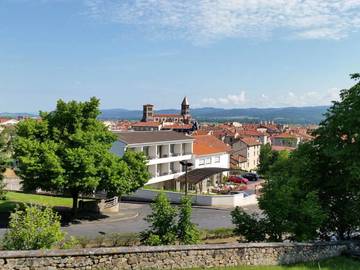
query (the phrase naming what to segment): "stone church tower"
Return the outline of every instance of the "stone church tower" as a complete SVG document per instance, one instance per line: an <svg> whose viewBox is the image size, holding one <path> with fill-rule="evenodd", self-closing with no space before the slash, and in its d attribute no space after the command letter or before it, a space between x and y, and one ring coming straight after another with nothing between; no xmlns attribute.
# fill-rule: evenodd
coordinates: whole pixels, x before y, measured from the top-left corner
<svg viewBox="0 0 360 270"><path fill-rule="evenodd" d="M182 102L181 107L181 114L183 117L184 124L185 123L189 123L191 122L190 107L187 97L185 96Z"/></svg>

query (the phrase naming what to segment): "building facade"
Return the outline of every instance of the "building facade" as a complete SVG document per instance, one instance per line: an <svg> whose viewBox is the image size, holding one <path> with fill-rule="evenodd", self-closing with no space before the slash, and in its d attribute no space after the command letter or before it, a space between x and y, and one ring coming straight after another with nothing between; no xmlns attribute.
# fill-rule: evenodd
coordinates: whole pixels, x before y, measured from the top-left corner
<svg viewBox="0 0 360 270"><path fill-rule="evenodd" d="M173 180L183 175L185 171L180 162L185 160L190 162L193 154L193 138L182 133L171 131L144 131L140 132L132 131L127 132L121 132L117 133L118 139L113 145L111 151L122 157L126 150L131 150L144 153L148 161L148 167L151 177L146 185L151 185L157 188L176 189L181 188Z"/></svg>
<svg viewBox="0 0 360 270"><path fill-rule="evenodd" d="M238 160L239 168L240 169L247 171L255 171L257 168L259 164L260 160L260 154L261 142L255 139L250 137L245 137L247 138L241 138L236 142L232 145L232 162L235 162L235 160ZM244 159L245 157L246 161Z"/></svg>
<svg viewBox="0 0 360 270"><path fill-rule="evenodd" d="M230 169L230 153L231 148L220 140L215 137L211 135L196 135L192 137L194 138L193 155L192 159L193 169L214 168L219 168ZM221 172L223 173L216 174L202 181L198 187L200 192L208 192L211 187L215 187L222 182L223 175L228 175L228 172Z"/></svg>

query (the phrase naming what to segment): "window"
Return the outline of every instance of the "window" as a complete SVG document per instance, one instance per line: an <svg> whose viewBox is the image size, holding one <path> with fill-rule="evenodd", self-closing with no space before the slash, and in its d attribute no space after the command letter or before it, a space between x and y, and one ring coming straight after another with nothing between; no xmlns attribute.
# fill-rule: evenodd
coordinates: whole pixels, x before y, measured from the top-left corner
<svg viewBox="0 0 360 270"><path fill-rule="evenodd" d="M216 156L214 159L215 164L216 163L220 163L220 156Z"/></svg>
<svg viewBox="0 0 360 270"><path fill-rule="evenodd" d="M160 159L162 156L162 147L163 146L159 145L157 147L157 155Z"/></svg>
<svg viewBox="0 0 360 270"><path fill-rule="evenodd" d="M206 164L211 164L211 158L206 158Z"/></svg>
<svg viewBox="0 0 360 270"><path fill-rule="evenodd" d="M171 162L170 165L170 169L171 173L174 173L175 171L175 166L174 162Z"/></svg>
<svg viewBox="0 0 360 270"><path fill-rule="evenodd" d="M205 165L205 159L200 159L199 162L199 166Z"/></svg>
<svg viewBox="0 0 360 270"><path fill-rule="evenodd" d="M173 156L175 153L175 146L176 145L172 144L170 146L170 154Z"/></svg>
<svg viewBox="0 0 360 270"><path fill-rule="evenodd" d="M144 146L143 148L143 152L146 157L149 157L149 146Z"/></svg>
<svg viewBox="0 0 360 270"><path fill-rule="evenodd" d="M186 145L184 142L182 145L182 154L185 155L186 153Z"/></svg>

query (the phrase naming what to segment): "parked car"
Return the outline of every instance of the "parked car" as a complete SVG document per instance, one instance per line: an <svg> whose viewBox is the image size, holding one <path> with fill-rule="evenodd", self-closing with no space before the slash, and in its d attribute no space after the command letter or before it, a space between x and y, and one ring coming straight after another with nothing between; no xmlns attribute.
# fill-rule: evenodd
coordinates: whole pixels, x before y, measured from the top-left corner
<svg viewBox="0 0 360 270"><path fill-rule="evenodd" d="M255 181L259 180L259 176L255 173L246 173L241 175L243 176L241 177L245 178L250 181Z"/></svg>
<svg viewBox="0 0 360 270"><path fill-rule="evenodd" d="M234 176L229 176L228 181L231 182L241 184L246 184L250 181L249 180L243 177L236 176L232 175Z"/></svg>

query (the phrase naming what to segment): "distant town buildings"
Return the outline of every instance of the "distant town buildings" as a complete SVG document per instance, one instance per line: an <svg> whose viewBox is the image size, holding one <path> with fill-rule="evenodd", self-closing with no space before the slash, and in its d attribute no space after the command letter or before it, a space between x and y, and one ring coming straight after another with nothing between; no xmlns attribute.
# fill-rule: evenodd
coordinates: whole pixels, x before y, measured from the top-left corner
<svg viewBox="0 0 360 270"><path fill-rule="evenodd" d="M181 103L180 113L176 114L157 114L152 104L143 104L143 113L141 121L104 121L106 125L117 134L118 140L114 145L112 150L121 156L127 149L144 152L148 159L149 171L152 177L147 184L157 188L174 189L178 190L183 187L175 180L185 173L179 161L187 160L193 164L191 169L212 168L230 169L248 171L256 171L259 165L261 145L270 144L274 151L293 151L302 143L313 139L312 132L316 127L306 127L302 126L278 124L272 121L262 121L258 123L242 123L238 122L222 123L203 123L199 125L192 117L190 111L190 105L186 96ZM203 193L210 187L221 183L223 175L229 174L222 172L201 182L198 187Z"/></svg>

